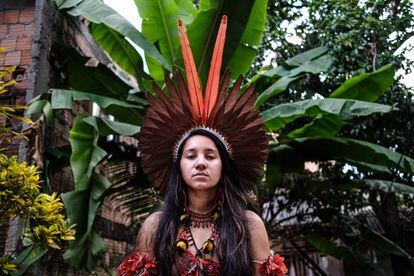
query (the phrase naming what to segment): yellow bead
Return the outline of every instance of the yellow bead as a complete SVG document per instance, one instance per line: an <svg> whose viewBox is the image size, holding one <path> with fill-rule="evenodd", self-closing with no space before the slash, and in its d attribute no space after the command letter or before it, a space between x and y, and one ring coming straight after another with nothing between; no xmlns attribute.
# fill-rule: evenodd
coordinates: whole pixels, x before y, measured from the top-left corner
<svg viewBox="0 0 414 276"><path fill-rule="evenodd" d="M184 214L180 216L180 221L182 221L189 217L189 214Z"/></svg>
<svg viewBox="0 0 414 276"><path fill-rule="evenodd" d="M177 244L177 246L183 249L187 249L187 243L184 241L178 241Z"/></svg>

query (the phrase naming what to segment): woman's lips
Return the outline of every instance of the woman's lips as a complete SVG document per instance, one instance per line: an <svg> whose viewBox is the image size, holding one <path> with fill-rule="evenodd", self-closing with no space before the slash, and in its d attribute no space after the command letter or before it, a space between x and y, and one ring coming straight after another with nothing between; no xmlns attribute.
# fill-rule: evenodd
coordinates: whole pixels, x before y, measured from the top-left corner
<svg viewBox="0 0 414 276"><path fill-rule="evenodd" d="M198 173L198 174L193 175L193 177L207 177L207 174L202 173Z"/></svg>

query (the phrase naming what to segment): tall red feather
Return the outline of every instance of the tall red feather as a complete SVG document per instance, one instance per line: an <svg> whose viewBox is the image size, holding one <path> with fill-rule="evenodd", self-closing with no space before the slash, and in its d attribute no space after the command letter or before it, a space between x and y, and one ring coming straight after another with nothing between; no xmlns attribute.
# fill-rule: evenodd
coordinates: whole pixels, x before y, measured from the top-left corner
<svg viewBox="0 0 414 276"><path fill-rule="evenodd" d="M202 115L204 108L202 93L201 93L198 74L196 68L193 56L186 33L185 29L181 20L178 20L178 25L179 37L181 46L181 50L185 68L188 85L189 94L192 107L192 112L194 118L197 122Z"/></svg>
<svg viewBox="0 0 414 276"><path fill-rule="evenodd" d="M204 102L204 108L202 116L202 121L204 125L207 121L208 116L209 117L214 106L216 102L218 94L218 90L220 78L220 71L221 69L223 52L226 35L227 23L227 16L223 15L218 33L215 44L208 77Z"/></svg>

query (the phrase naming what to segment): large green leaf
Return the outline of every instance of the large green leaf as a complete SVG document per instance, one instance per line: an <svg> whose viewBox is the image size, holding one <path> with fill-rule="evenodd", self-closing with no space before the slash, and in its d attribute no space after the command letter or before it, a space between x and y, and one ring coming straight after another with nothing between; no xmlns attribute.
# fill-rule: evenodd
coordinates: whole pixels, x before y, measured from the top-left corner
<svg viewBox="0 0 414 276"><path fill-rule="evenodd" d="M94 200L91 196L91 189L80 191L74 191L66 193L62 197L69 220L76 223L76 233L75 240L69 242L69 248L64 255L64 259L77 268L85 268L90 272L95 272L102 262L102 257L99 255L103 252L104 248L100 250L96 250L91 241L96 234L92 229L92 227L96 213L101 203L100 201Z"/></svg>
<svg viewBox="0 0 414 276"><path fill-rule="evenodd" d="M234 52L227 66L231 69L233 79L234 78L246 74L249 70L253 61L256 57L257 53L257 48L261 41L264 32L266 21L266 15L267 0L256 0L253 5L247 25L246 25L242 36L239 45Z"/></svg>
<svg viewBox="0 0 414 276"><path fill-rule="evenodd" d="M265 196L271 198L268 200L271 200L278 185L282 180L286 172L300 172L304 170L304 162L302 156L297 152L293 149L287 145L282 144L275 147L271 148L266 165L265 173L266 181L265 186L267 190Z"/></svg>
<svg viewBox="0 0 414 276"><path fill-rule="evenodd" d="M142 32L149 41L157 46L163 56L170 65L175 65L178 58L179 43L177 27L177 23L178 19L182 19L185 24L189 24L193 19L197 12L197 10L191 0L156 0L152 1L142 0L135 0L139 13L142 19ZM164 77L164 73L158 61L152 58L147 56L147 63L151 76L158 81L162 81Z"/></svg>
<svg viewBox="0 0 414 276"><path fill-rule="evenodd" d="M16 265L18 265L19 270L20 271L16 272L10 274L16 276L20 275L24 275L27 268L38 260L48 252L48 249L44 247L35 245L30 245L30 246L24 249L13 261Z"/></svg>
<svg viewBox="0 0 414 276"><path fill-rule="evenodd" d="M99 135L101 136L105 136L113 134L120 135L131 136L136 135L140 132L140 127L135 125L119 122L109 120L105 118L99 118L92 116L90 116L85 118L82 120L91 126L92 126L97 130Z"/></svg>
<svg viewBox="0 0 414 276"><path fill-rule="evenodd" d="M129 123L140 124L142 116L145 112L146 108L149 104L142 92L137 92L137 88L126 81L116 73L104 65L99 63L96 67L90 67L85 65L90 58L82 56L73 49L60 45L54 45L54 51L64 58L62 62L64 73L73 91L68 90L54 89L37 97L30 102L30 108L29 112L34 113L43 111L46 116L47 122L50 122L53 114L51 108L55 109L62 108L72 108L72 100L78 100L87 99L95 102L108 113L115 116L118 120ZM50 105L50 95L52 95L52 105ZM127 107L129 112L124 112Z"/></svg>
<svg viewBox="0 0 414 276"><path fill-rule="evenodd" d="M201 0L200 5L201 9L193 22L188 27L188 35L198 72L203 86L205 86L210 66L210 62L216 38L222 15L228 15L228 25L224 50L222 67L226 69L233 57L231 70L235 72L242 72L252 64L252 55L250 50L257 46L257 41L261 38L264 28L265 13L262 13L267 1L258 0L254 1L248 0L241 0L237 1L231 0ZM249 55L241 58L245 60L236 60L242 54L249 50ZM240 66L240 68L235 68L235 66Z"/></svg>
<svg viewBox="0 0 414 276"><path fill-rule="evenodd" d="M73 49L61 45L57 45L54 49L60 56L64 57L63 66L68 81L71 87L76 90L120 99L127 99L130 90L138 89L129 83L128 83L114 72L106 66L100 63L95 67L85 66L89 58L82 56Z"/></svg>
<svg viewBox="0 0 414 276"><path fill-rule="evenodd" d="M111 8L101 1L91 0L75 1L71 0L67 0L63 3L62 0L55 0L62 10L64 7L69 15L76 16L82 16L86 18L90 21L98 24L102 23L115 30L123 36L128 38L137 45L144 50L146 54L152 57L162 64L167 70L171 70L171 66L166 61L153 44L146 39L133 25ZM66 1L70 4L65 5Z"/></svg>
<svg viewBox="0 0 414 276"><path fill-rule="evenodd" d="M49 125L53 119L54 116L53 111L51 107L50 100L50 96L51 96L49 92L46 92L41 94L29 101L27 113L30 114L43 113L45 117L46 124Z"/></svg>
<svg viewBox="0 0 414 276"><path fill-rule="evenodd" d="M99 24L91 23L89 26L89 30L94 38L102 48L106 51L113 61L117 63L121 68L136 78L141 89L144 89L142 78L150 78L144 71L142 58L135 48L120 34L118 32L104 24Z"/></svg>
<svg viewBox="0 0 414 276"><path fill-rule="evenodd" d="M75 191L88 189L90 185L90 180L92 176L93 169L103 158L107 153L97 145L98 136L102 135L105 136L110 134L133 135L137 134L141 128L137 126L118 122L110 121L106 119L91 116L87 117L84 115L78 115L70 133L70 141L72 149L71 162L71 167L74 175L75 187Z"/></svg>
<svg viewBox="0 0 414 276"><path fill-rule="evenodd" d="M331 114L319 114L313 118L311 122L299 128L292 131L287 135L289 138L312 137L322 136L327 137L333 137L339 132L341 128L345 123L339 116Z"/></svg>
<svg viewBox="0 0 414 276"><path fill-rule="evenodd" d="M339 216L344 220L344 222L353 227L358 229L362 232L361 239L365 241L372 246L386 253L401 256L407 258L413 264L413 257L407 252L398 245L390 240L386 237L374 230L369 226L354 218L344 215L340 214Z"/></svg>
<svg viewBox="0 0 414 276"><path fill-rule="evenodd" d="M52 109L72 109L73 101L82 100L88 100L92 101L97 104L104 109L108 109L112 106L122 106L128 109L137 109L139 110L144 109L150 104L146 99L140 98L141 104L118 100L113 98L90 93L83 92L74 90L58 89L51 89L50 92L52 94L51 101L51 105Z"/></svg>
<svg viewBox="0 0 414 276"><path fill-rule="evenodd" d="M309 64L309 61L326 53L328 49L326 47L322 46L307 51L299 54L283 62L287 67L297 67L305 64ZM269 73L272 72L271 70Z"/></svg>
<svg viewBox="0 0 414 276"><path fill-rule="evenodd" d="M262 77L280 77L271 85L260 94L254 106L259 106L268 99L285 91L289 84L293 81L304 76L307 73L317 74L328 69L332 63L331 57L325 53L327 52L327 48L323 47L319 47L300 54L290 59L285 61L283 65L264 71L259 72L259 77L254 78L255 82Z"/></svg>
<svg viewBox="0 0 414 276"><path fill-rule="evenodd" d="M407 184L398 183L390 181L378 179L363 179L361 180L354 180L351 182L356 184L354 185L362 186L360 185L366 186L372 189L382 190L383 191L389 193L387 192L392 192L398 194L404 195L405 194L409 194L414 195L414 187L406 185Z"/></svg>
<svg viewBox="0 0 414 276"><path fill-rule="evenodd" d="M100 175L94 172L94 168L101 162L107 153L97 145L99 136L105 136L110 134L133 135L139 133L139 127L132 125L111 121L101 118L97 118L92 116L78 115L71 130L70 139L72 149L71 162L71 167L73 172L75 184L75 191L64 194L63 199L68 217L72 223L76 223L76 239L70 242L69 250L64 255L65 259L73 265L79 268L84 267L90 272L94 272L101 263L101 253L104 249L103 244L99 236L92 231L92 227L96 213L102 201L103 194L110 187L110 182Z"/></svg>
<svg viewBox="0 0 414 276"><path fill-rule="evenodd" d="M348 120L355 116L365 116L380 112L385 113L392 111L396 109L391 106L361 101L344 99L333 99L327 98L325 99L306 100L290 103L280 104L262 112L261 114L266 128L270 130L277 130L289 123L300 117L306 116L309 117L314 117L320 114L330 114L338 116L343 120Z"/></svg>
<svg viewBox="0 0 414 276"><path fill-rule="evenodd" d="M101 107L106 113L114 116L114 118L122 122L131 123L131 124L140 125L141 121L146 109L146 106L150 104L144 99L136 97L141 100L141 105L134 103L119 100L109 97L88 93L73 90L57 89L51 89L50 91L52 95L51 100L51 105L52 109L72 109L73 101L82 100L89 100L95 103Z"/></svg>
<svg viewBox="0 0 414 276"><path fill-rule="evenodd" d="M364 255L357 251L347 246L339 245L334 242L314 234L310 234L305 237L307 241L315 247L319 251L325 253L334 257L340 260L345 260L351 262L351 263L360 265L376 271L384 275L385 274L382 268L376 264L370 259Z"/></svg>
<svg viewBox="0 0 414 276"><path fill-rule="evenodd" d="M364 236L364 240L365 240L371 245L379 249L384 252L395 255L401 256L406 258L412 261L413 260L412 256L399 246L384 236L377 232L371 229L366 228L367 231Z"/></svg>
<svg viewBox="0 0 414 276"><path fill-rule="evenodd" d="M78 115L73 125L70 135L70 141L72 149L71 162L71 167L73 172L75 185L75 190L78 191L86 190L90 188L90 179L91 179L94 167L105 157L107 153L97 145L99 134L98 130L84 121L85 117L84 115Z"/></svg>
<svg viewBox="0 0 414 276"><path fill-rule="evenodd" d="M281 93L286 90L290 83L304 76L300 74L300 75L291 76L291 75L284 76L280 78L267 88L264 92L260 94L255 104L256 108L262 104L268 99L273 96L275 96Z"/></svg>
<svg viewBox="0 0 414 276"><path fill-rule="evenodd" d="M346 81L337 89L329 96L332 98L347 98L368 101L372 102L377 100L392 84L394 80L394 71L391 63L373 72L369 73L365 73L352 78Z"/></svg>
<svg viewBox="0 0 414 276"><path fill-rule="evenodd" d="M295 162L303 165L303 161L316 161L339 160L345 161L360 168L361 170L379 172L392 173L396 170L403 172L414 173L414 160L407 156L376 144L354 139L346 138L322 137L311 137L309 138L299 138L294 140L286 141L280 145L273 146L270 153L276 159L283 154L285 163L291 163ZM290 159L290 155L294 156L295 152L301 159Z"/></svg>

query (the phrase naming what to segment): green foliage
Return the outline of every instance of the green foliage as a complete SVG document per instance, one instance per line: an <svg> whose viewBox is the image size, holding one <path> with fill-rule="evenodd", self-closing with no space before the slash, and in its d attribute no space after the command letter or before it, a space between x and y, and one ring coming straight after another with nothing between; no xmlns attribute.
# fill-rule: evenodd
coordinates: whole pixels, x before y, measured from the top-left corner
<svg viewBox="0 0 414 276"><path fill-rule="evenodd" d="M184 24L189 24L197 13L197 9L193 5L191 0L178 1L174 0L154 1L136 0L135 2L141 17L143 21L142 26L142 30L143 34L151 43L156 44L160 52L165 58L170 65L176 65L179 54L179 45L177 21L180 17L184 22ZM164 77L164 73L161 66L158 62L147 55L146 59L151 76L158 81L162 81Z"/></svg>
<svg viewBox="0 0 414 276"><path fill-rule="evenodd" d="M102 118L98 118L91 116L87 117L79 114L76 119L70 134L71 138L72 155L70 160L75 180L75 191L67 193L63 197L69 219L77 224L77 230L76 239L70 243L70 248L63 257L76 267L80 268L84 268L93 273L102 263L101 255L105 249L103 242L99 235L92 228L93 222L97 211L103 199L103 194L109 187L111 183L105 178L92 170L102 161L107 154L102 148L98 146L98 140L99 136L106 136L111 134L122 135L136 135L139 131L139 127Z"/></svg>
<svg viewBox="0 0 414 276"><path fill-rule="evenodd" d="M89 0L54 0L60 10L64 10L69 14L73 16L77 16L81 15L90 21L99 24L103 24L117 32L123 37L127 37L140 47L149 55L159 61L165 68L169 69L170 67L153 44L150 43L134 26L108 6L101 1Z"/></svg>
<svg viewBox="0 0 414 276"><path fill-rule="evenodd" d="M0 153L0 216L4 219L9 219L19 216L24 223L23 244L28 248L38 248L33 253L31 249L31 258L22 258L20 254L13 262L18 265L19 269L18 273L22 273L35 261L45 254L49 250L60 250L64 241L74 240L74 225L70 226L70 222L64 219L63 210L63 205L59 197L55 194L49 195L39 192L41 182L39 178L39 172L35 166L28 166L26 162L18 162L17 156L8 157ZM5 262L2 269L11 268ZM37 251L41 255L35 255ZM21 254L26 254L24 250Z"/></svg>
<svg viewBox="0 0 414 276"><path fill-rule="evenodd" d="M404 53L397 55L393 54L408 37L412 35L414 9L410 1L356 1L318 0L288 1L270 0L268 7L269 18L262 47L255 63L255 71L261 72L261 64L268 55L275 57L270 61L280 65L299 54L321 46L325 47L332 60L331 67L318 76L309 74L294 82L289 83L288 93L278 93L261 106L265 120L276 132L266 174L267 184L260 191L268 201L273 201L281 209L269 216L274 228L279 225L276 214L302 206L301 212L296 212L296 219L303 220L303 213L308 213L307 221L322 221L331 225L340 224L334 236L347 243L340 245L315 235L312 243L317 249L339 258L376 270L378 266L361 254L364 246L374 247L383 252L411 259L409 255L397 253L396 248L404 250L406 245L402 243L404 232L399 228L394 234L387 230L396 226L388 225L381 215L386 207L395 210L407 208L412 211L414 198L413 179L413 126L412 90L404 86L394 74L397 70L409 72L413 62L404 60ZM365 223L351 224L349 220L336 221L332 219L344 213L351 215L368 206L374 210L386 232L382 235L367 232ZM351 104L355 99L373 108L364 109L370 116L352 114L353 105L345 105L339 112L323 108L317 103L340 98ZM401 275L413 271L402 261L398 263L393 257L394 274ZM383 201L395 195L397 206L383 206ZM285 199L282 203L274 199L273 193L277 187L284 189L277 192ZM351 243L349 238L357 230L366 234L356 236ZM311 172L306 166L311 160L315 167ZM296 42L292 40L291 36L297 36ZM297 235L305 234L298 229ZM357 113L363 112L354 106ZM394 249L388 251L388 244ZM392 215L398 217L398 211Z"/></svg>
<svg viewBox="0 0 414 276"><path fill-rule="evenodd" d="M8 275L14 272L18 272L18 268L16 264L12 263L12 260L10 256L5 255L5 256L0 257L0 271L1 275Z"/></svg>
<svg viewBox="0 0 414 276"><path fill-rule="evenodd" d="M271 78L276 78L276 81L264 90L259 96L255 104L257 106L259 106L269 98L277 95L286 90L289 84L294 81L305 76L308 73L316 74L327 70L330 66L332 62L331 57L325 53L328 51L325 47L319 47L300 54L288 60L284 61L282 65L268 70L259 72L258 76L253 77L253 81L257 83L261 76Z"/></svg>
<svg viewBox="0 0 414 276"><path fill-rule="evenodd" d="M304 100L291 103L286 103L280 104L266 110L261 113L265 126L270 130L275 131L280 129L289 123L301 117L307 116L312 118L321 115L329 114L337 116L340 120L349 121L355 116L366 116L381 112L386 113L395 110L392 106L348 99L335 99L325 98L327 99Z"/></svg>
<svg viewBox="0 0 414 276"><path fill-rule="evenodd" d="M47 248L56 249L61 249L63 241L73 240L75 232L74 229L75 225L69 226L70 222L66 220L63 214L63 204L55 192L51 195L40 193L34 201L28 212L28 223L25 228L24 239L25 246L34 245L42 245Z"/></svg>
<svg viewBox="0 0 414 276"><path fill-rule="evenodd" d="M346 81L337 89L330 94L330 98L347 98L368 101L372 102L377 100L390 86L394 80L394 71L391 65L387 65L382 68L376 71L369 73L364 73L357 76Z"/></svg>
<svg viewBox="0 0 414 276"><path fill-rule="evenodd" d="M35 166L30 166L25 162L18 162L17 156L13 156L9 158L3 154L0 154L0 214L9 218L20 216L26 216L29 209L34 203L35 199L39 194L40 183L39 174Z"/></svg>
<svg viewBox="0 0 414 276"><path fill-rule="evenodd" d="M354 264L358 264L369 267L369 268L378 272L382 275L386 275L385 274L382 268L372 263L370 259L363 254L346 246L336 244L336 243L327 239L311 234L306 237L306 240L321 252L325 253L334 257L340 260L345 260L350 262Z"/></svg>
<svg viewBox="0 0 414 276"><path fill-rule="evenodd" d="M40 192L41 183L38 170L36 166L29 166L26 161L19 162L17 156L8 157L0 151L0 217L5 220L17 217L24 223L23 244L26 248L14 259L8 256L2 256L0 260L0 270L3 275L20 275L24 273L28 267L50 250L60 250L63 242L74 239L74 226L69 226L70 222L64 219L63 210L63 205L56 194L49 195ZM7 118L14 118L26 123L33 123L30 119L14 114L19 110L25 110L27 106L15 105L0 105L0 117ZM10 142L13 135L23 139L27 139L25 135L11 130L2 123L0 126L0 139L5 140ZM0 79L13 72L15 68L7 68L0 71ZM1 93L7 92L4 88L15 83L13 80L6 83L0 81L0 87Z"/></svg>
<svg viewBox="0 0 414 276"><path fill-rule="evenodd" d="M121 35L113 29L104 24L98 24L90 23L89 29L93 37L106 52L111 53L111 58L122 68L128 73L132 75L139 83L142 88L142 78L150 78L145 72L143 68L143 62L140 55L132 45Z"/></svg>
<svg viewBox="0 0 414 276"><path fill-rule="evenodd" d="M231 1L215 0L211 1L205 0L201 0L199 12L192 23L188 27L188 36L192 49L198 73L200 77L202 86L206 84L212 54L216 36L221 20L222 15L228 15L228 24L225 43L222 68L228 67L231 70L233 79L246 72L250 66L257 51L257 47L262 37L265 25L266 15L263 11L268 1L261 0L249 1L250 0L236 1Z"/></svg>
<svg viewBox="0 0 414 276"><path fill-rule="evenodd" d="M7 142L11 142L13 137L16 136L22 139L26 139L26 137L20 133L6 126L6 120L12 118L22 121L26 123L33 123L30 119L17 115L16 113L26 109L26 107L21 105L6 105L2 104L4 105L0 105L0 118L2 119L0 123L0 145L3 141ZM0 95L9 91L5 88L15 85L16 81L12 79L13 80L4 81L4 77L11 75L14 71L16 67L6 67L0 69ZM4 48L0 48L0 54L6 50Z"/></svg>

